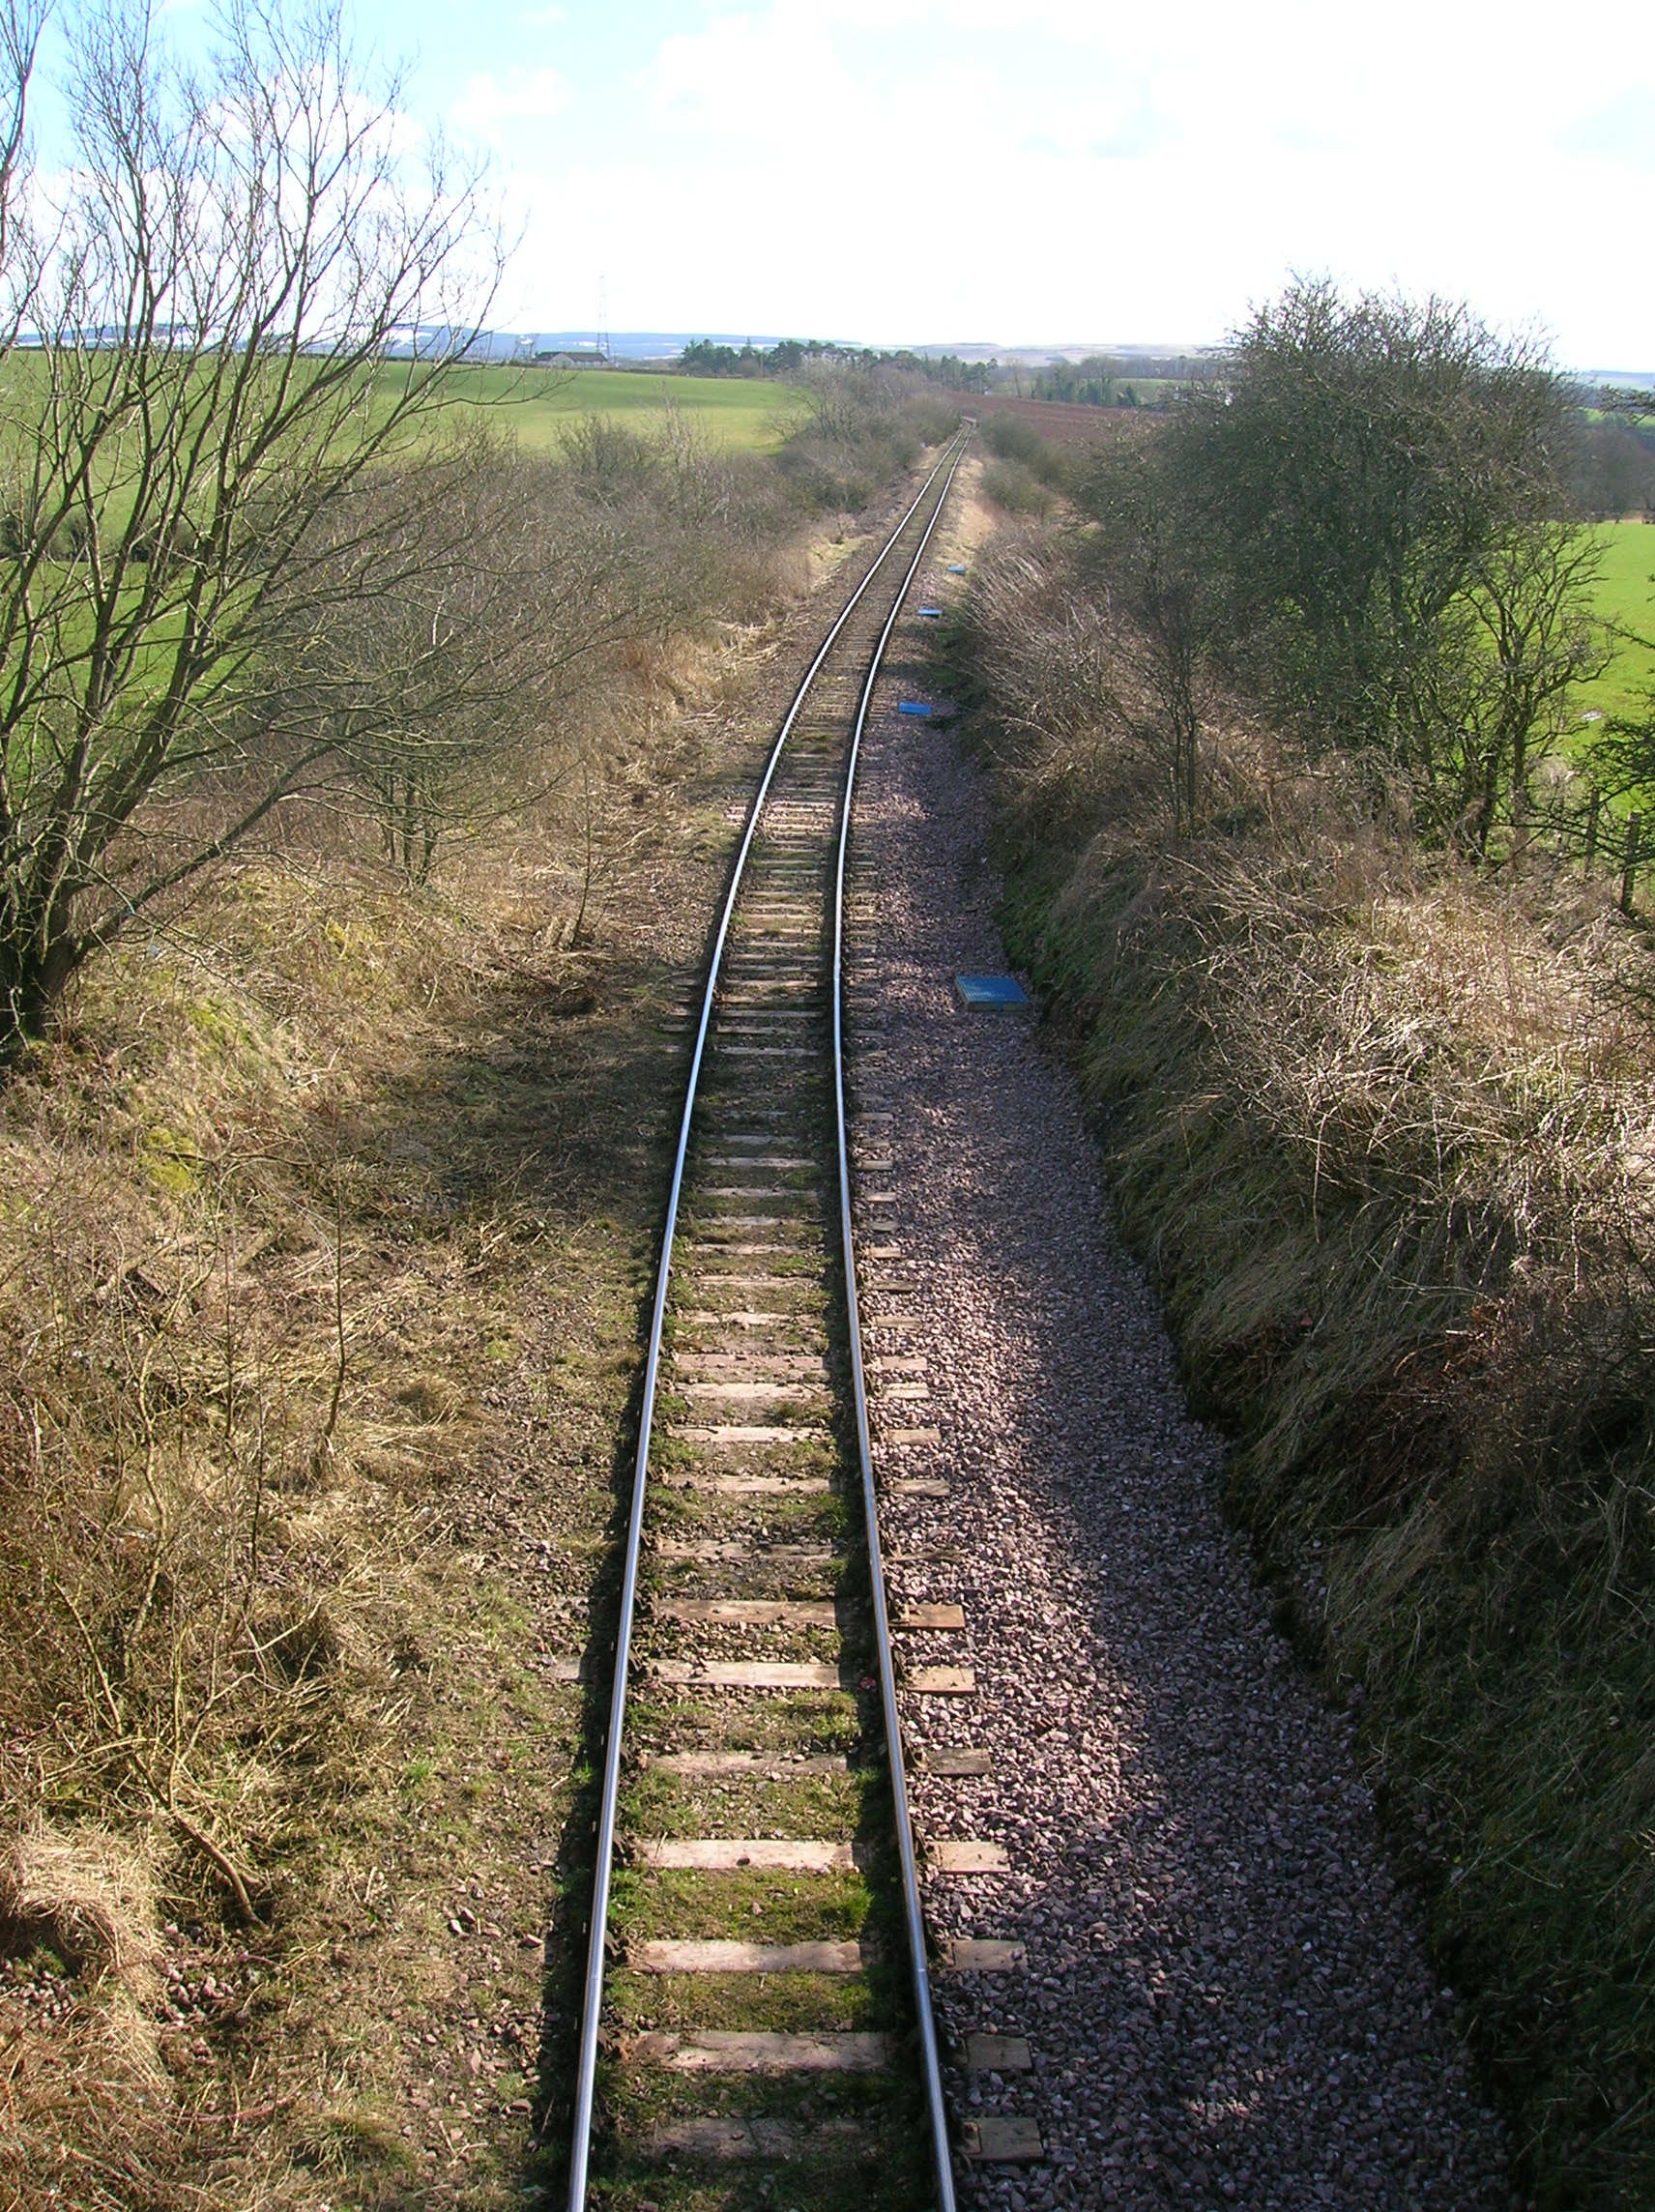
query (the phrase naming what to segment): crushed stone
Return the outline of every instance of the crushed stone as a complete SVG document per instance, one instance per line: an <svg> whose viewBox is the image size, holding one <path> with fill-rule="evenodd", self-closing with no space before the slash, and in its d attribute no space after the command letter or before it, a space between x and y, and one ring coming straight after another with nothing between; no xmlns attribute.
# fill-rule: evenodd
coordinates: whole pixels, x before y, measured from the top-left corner
<svg viewBox="0 0 1655 2212"><path fill-rule="evenodd" d="M1346 1717L1329 1709L1270 1626L1268 1602L1216 1502L1223 1441L1187 1415L1165 1326L1147 1283L1118 1243L1074 1086L1023 1015L966 1009L951 987L955 973L1002 971L982 788L947 725L897 716L898 667L871 721L857 800L848 1020L860 1188L896 1195L877 1208L883 1257L861 1262L870 1357L925 1359L925 1421L940 1441L878 1446L884 1543L898 1604L960 1602L969 1624L944 1656L975 1670L976 1697L904 1700L920 1837L991 1839L1006 1847L1008 1877L932 1875L925 1899L934 1936L1011 1939L1028 1946L1024 1971L934 1978L959 2116L1032 2116L1047 2153L1039 2165L960 2165L963 2205L1021 2207L1488 2208L1512 2205L1508 2146L1450 2026L1454 1996L1434 1982L1406 1897L1392 1880ZM967 2073L966 2036L976 2032L1029 2038L1029 2071ZM922 1754L973 1745L991 1755L985 1778L928 1772ZM941 1657L935 1639L901 1640L911 1659ZM946 1499L891 1485L945 1481ZM884 1397L889 1428L909 1413Z"/></svg>

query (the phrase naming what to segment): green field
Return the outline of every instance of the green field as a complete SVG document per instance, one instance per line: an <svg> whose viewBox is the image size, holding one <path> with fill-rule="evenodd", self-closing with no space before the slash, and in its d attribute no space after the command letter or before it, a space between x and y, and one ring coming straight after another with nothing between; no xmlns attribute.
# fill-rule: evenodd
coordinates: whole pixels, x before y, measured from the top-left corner
<svg viewBox="0 0 1655 2212"><path fill-rule="evenodd" d="M456 370L454 391L474 390L479 403L498 409L498 422L510 428L524 449L542 451L555 445L561 426L571 420L596 414L647 432L669 399L704 427L713 442L730 451L772 451L799 424L804 397L796 388L767 381L657 375L617 370L489 366Z"/></svg>
<svg viewBox="0 0 1655 2212"><path fill-rule="evenodd" d="M645 434L659 422L669 400L704 429L712 444L729 452L771 452L805 421L809 398L798 388L769 381L653 374L619 370L504 366L456 367L448 373L453 403L463 409L469 402L488 415L492 429L509 432L529 452L553 450L563 424L593 414L623 422ZM38 393L43 406L46 388L39 353L19 349L7 360L5 381L0 384L0 438L22 436ZM405 364L388 364L379 370L375 386L383 400L402 386L408 372Z"/></svg>
<svg viewBox="0 0 1655 2212"><path fill-rule="evenodd" d="M1603 618L1652 641L1646 646L1624 640L1617 645L1613 660L1601 677L1581 689L1582 712L1605 714L1631 713L1640 710L1655 687L1655 526L1635 520L1598 526L1607 550L1596 592L1597 612Z"/></svg>

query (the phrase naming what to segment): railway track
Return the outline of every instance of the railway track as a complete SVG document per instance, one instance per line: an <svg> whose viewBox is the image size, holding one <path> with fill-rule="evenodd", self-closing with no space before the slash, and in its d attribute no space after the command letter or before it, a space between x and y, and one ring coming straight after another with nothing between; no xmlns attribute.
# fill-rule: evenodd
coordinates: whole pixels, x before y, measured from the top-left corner
<svg viewBox="0 0 1655 2212"><path fill-rule="evenodd" d="M898 1694L957 1695L970 1675L944 1663L957 1607L915 1606L892 1621L886 1608L852 1223L878 1214L878 1191L853 1192L847 1142L841 972L847 842L857 753L882 658L965 450L963 436L943 456L829 631L789 708L752 804L692 1026L691 1062L653 1308L607 1731L567 2200L579 2212L598 2176L609 2205L702 2204L721 2173L743 2202L779 2204L952 2211L955 2192L903 1761ZM898 1423L923 1381L895 1373L877 1377ZM893 1625L911 1658L899 1675Z"/></svg>

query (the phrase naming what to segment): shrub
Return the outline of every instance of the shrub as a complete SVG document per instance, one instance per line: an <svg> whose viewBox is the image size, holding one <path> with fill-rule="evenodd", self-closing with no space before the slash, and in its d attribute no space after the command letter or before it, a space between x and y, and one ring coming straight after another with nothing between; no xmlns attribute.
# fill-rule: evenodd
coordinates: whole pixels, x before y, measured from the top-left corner
<svg viewBox="0 0 1655 2212"><path fill-rule="evenodd" d="M1034 425L1024 418L1007 412L991 411L979 420L978 437L987 450L1002 461L1016 464L1050 490L1064 491L1069 487L1073 473L1070 457L1063 448L1042 438Z"/></svg>
<svg viewBox="0 0 1655 2212"><path fill-rule="evenodd" d="M998 461L985 466L980 479L982 493L1008 515L1044 517L1052 511L1055 502L1053 493L1027 467L1016 461Z"/></svg>

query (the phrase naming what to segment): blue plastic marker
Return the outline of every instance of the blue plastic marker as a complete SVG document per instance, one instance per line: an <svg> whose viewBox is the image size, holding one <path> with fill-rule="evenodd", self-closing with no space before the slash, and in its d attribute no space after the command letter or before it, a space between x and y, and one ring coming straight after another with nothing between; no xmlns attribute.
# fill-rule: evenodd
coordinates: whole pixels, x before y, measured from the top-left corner
<svg viewBox="0 0 1655 2212"><path fill-rule="evenodd" d="M956 975L955 986L964 1004L973 1006L1003 1007L1029 1004L1028 998L1015 978L1008 975Z"/></svg>
<svg viewBox="0 0 1655 2212"><path fill-rule="evenodd" d="M940 607L932 606L919 606L916 611L919 617L926 619L939 619L943 611Z"/></svg>
<svg viewBox="0 0 1655 2212"><path fill-rule="evenodd" d="M932 712L931 706L927 703L911 701L901 701L898 707L899 713L913 716L929 717Z"/></svg>

